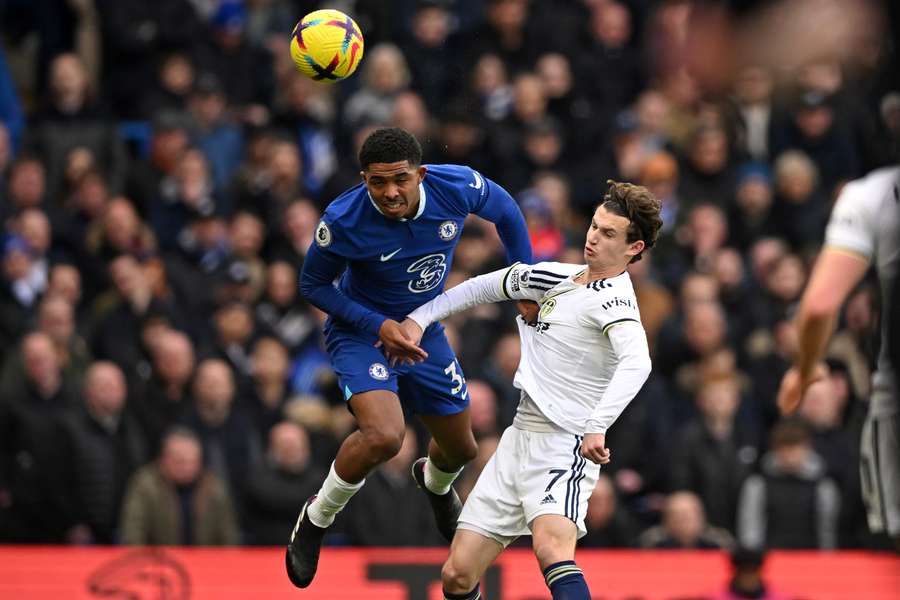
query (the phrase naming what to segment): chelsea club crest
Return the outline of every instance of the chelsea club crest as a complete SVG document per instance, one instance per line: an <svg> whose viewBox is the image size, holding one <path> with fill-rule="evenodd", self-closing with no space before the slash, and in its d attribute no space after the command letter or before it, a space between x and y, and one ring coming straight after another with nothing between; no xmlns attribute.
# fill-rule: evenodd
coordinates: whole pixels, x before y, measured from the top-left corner
<svg viewBox="0 0 900 600"><path fill-rule="evenodd" d="M458 229L456 222L448 220L440 224L439 229L439 237L444 241L448 241L452 239L456 236Z"/></svg>
<svg viewBox="0 0 900 600"><path fill-rule="evenodd" d="M389 375L388 369L383 364L379 363L373 363L369 369L369 373L372 378L383 381L388 379Z"/></svg>
<svg viewBox="0 0 900 600"><path fill-rule="evenodd" d="M326 247L330 245L332 241L332 234L328 225L327 225L324 220L318 224L315 234L315 240L318 246L322 247Z"/></svg>

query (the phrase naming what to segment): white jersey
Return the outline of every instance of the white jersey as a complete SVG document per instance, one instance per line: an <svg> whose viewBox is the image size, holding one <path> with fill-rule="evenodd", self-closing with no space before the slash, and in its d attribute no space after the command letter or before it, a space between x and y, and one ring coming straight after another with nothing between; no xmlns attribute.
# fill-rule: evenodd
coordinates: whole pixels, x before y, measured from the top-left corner
<svg viewBox="0 0 900 600"><path fill-rule="evenodd" d="M848 250L874 263L880 281L883 306L888 306L890 291L900 263L900 167L878 169L863 178L847 183L838 197L826 230L825 245L830 248ZM886 319L882 319L882 343L876 372L873 377L873 392L870 411L877 416L893 414L898 410L894 379L887 355L886 330Z"/></svg>
<svg viewBox="0 0 900 600"><path fill-rule="evenodd" d="M543 416L560 429L573 434L604 433L640 389L650 372L649 351L630 277L626 271L615 277L577 285L572 278L586 269L585 265L544 262L532 266L520 264L471 279L439 296L412 313L410 317L423 326L476 304L513 299L530 299L540 303L539 320L531 327L518 317L522 354L513 384L525 392L519 412L533 412L527 404L531 400ZM517 424L534 419L520 419L517 414Z"/></svg>

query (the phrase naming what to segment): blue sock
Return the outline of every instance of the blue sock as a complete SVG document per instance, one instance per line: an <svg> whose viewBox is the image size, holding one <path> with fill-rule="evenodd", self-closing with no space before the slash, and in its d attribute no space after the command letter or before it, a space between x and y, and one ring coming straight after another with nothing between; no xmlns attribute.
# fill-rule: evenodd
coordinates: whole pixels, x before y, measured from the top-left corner
<svg viewBox="0 0 900 600"><path fill-rule="evenodd" d="M590 600L590 593L581 570L573 560L556 562L548 567L543 572L546 584L551 592L553 600Z"/></svg>
<svg viewBox="0 0 900 600"><path fill-rule="evenodd" d="M443 594L444 600L483 600L483 599L480 593L480 586L476 585L474 589L469 592L461 594L454 594L450 593L445 590L444 589Z"/></svg>

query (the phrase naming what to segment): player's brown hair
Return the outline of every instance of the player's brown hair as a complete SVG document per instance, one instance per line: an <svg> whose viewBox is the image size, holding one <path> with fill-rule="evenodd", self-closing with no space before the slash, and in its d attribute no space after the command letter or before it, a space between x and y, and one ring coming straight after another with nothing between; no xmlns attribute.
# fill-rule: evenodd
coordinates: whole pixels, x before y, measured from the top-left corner
<svg viewBox="0 0 900 600"><path fill-rule="evenodd" d="M630 262L636 262L642 258L643 251L653 247L656 243L660 229L663 223L660 215L661 209L661 202L645 187L629 183L607 180L608 189L599 205L611 212L629 219L630 223L626 238L629 244L639 240L645 241L645 249L633 257Z"/></svg>

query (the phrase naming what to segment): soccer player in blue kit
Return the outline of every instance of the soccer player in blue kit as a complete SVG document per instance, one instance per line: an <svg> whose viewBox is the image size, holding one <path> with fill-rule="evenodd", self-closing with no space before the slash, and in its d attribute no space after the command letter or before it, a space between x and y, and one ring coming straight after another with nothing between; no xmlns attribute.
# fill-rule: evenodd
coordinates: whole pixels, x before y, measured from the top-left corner
<svg viewBox="0 0 900 600"><path fill-rule="evenodd" d="M345 192L330 204L316 230L301 276L300 290L307 300L330 315L325 327L326 346L341 389L360 427L343 442L320 490L303 505L286 551L287 572L293 585L307 588L315 575L323 536L337 514L363 485L367 473L399 452L406 428L401 403L418 415L433 436L427 454L413 465L413 477L429 498L439 530L449 542L453 537L461 504L451 485L464 465L476 456L477 447L471 428L465 377L439 322L426 329L418 345L409 339L400 324L407 314L441 293L465 219L472 212L494 223L505 247L508 263L532 261L531 247L524 218L515 201L503 188L468 167L453 165L421 165L421 146L411 134L399 128L376 129L364 142L358 154L363 182ZM385 359L385 354L417 357L394 365Z"/></svg>

